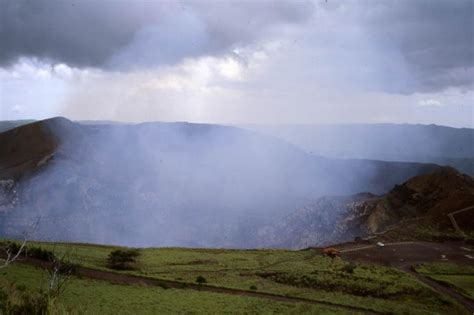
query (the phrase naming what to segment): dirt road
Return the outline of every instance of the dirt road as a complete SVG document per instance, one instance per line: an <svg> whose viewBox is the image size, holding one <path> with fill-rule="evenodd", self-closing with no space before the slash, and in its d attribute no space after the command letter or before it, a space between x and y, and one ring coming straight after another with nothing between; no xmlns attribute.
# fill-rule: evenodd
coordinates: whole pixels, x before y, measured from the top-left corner
<svg viewBox="0 0 474 315"><path fill-rule="evenodd" d="M444 294L449 296L465 307L471 312L474 313L474 301L455 291L450 288L435 281L421 274L415 272L408 266L401 268L406 272L414 277L421 282L431 287L431 288L439 293Z"/></svg>
<svg viewBox="0 0 474 315"><path fill-rule="evenodd" d="M408 273L419 281L427 285L440 294L448 295L462 305L466 307L469 311L474 313L474 301L460 294L452 289L437 282L421 274L414 272L411 267L416 264L422 263L443 262L450 262L469 265L474 265L474 259L471 258L474 254L464 247L462 243L456 242L437 243L425 242L401 242L397 243L386 244L382 247L374 245L356 246L345 246L341 251L342 258L346 260L378 264L397 268Z"/></svg>

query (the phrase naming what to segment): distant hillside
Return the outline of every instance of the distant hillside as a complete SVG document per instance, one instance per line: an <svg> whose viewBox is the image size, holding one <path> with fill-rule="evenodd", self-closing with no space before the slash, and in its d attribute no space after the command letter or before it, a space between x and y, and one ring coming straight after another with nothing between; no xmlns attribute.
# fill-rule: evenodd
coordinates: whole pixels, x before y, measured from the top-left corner
<svg viewBox="0 0 474 315"><path fill-rule="evenodd" d="M452 223L447 215L459 209L474 206L474 181L471 177L464 175L449 167L445 167L434 172L414 177L400 185L396 185L388 194L377 196L368 193L342 197L324 197L276 221L273 225L260 229L259 234L260 239L267 246L302 248L310 246L319 246L350 241L357 237L364 237L388 231L386 237L399 237L416 238L423 237L423 233L429 231L431 235L454 234ZM474 232L474 209L459 217L461 227L466 233Z"/></svg>
<svg viewBox="0 0 474 315"><path fill-rule="evenodd" d="M454 128L434 125L384 124L358 124L336 125L247 125L243 127L281 138L312 154L335 158L353 158L393 161L403 161L427 163L432 163L451 166L474 177L474 129L462 128Z"/></svg>
<svg viewBox="0 0 474 315"><path fill-rule="evenodd" d="M35 235L40 239L122 244L138 246L194 246L255 247L259 245L248 231L267 224L276 216L280 216L321 196L351 194L363 191L381 194L412 176L435 170L438 166L415 163L399 163L364 160L340 160L323 158L308 154L294 146L278 139L238 128L215 125L178 123L147 123L134 125L110 124L78 124L63 118L54 118L25 125L0 134L0 213L1 234L11 236L19 235L38 216L42 221Z"/></svg>
<svg viewBox="0 0 474 315"><path fill-rule="evenodd" d="M28 124L34 121L35 120L9 120L5 121L0 121L0 133L6 131L23 125Z"/></svg>

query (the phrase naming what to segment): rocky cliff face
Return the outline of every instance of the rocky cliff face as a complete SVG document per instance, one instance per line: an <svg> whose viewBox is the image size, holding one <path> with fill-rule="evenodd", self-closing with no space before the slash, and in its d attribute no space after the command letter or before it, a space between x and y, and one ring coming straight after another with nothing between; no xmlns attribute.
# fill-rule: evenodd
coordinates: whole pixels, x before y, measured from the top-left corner
<svg viewBox="0 0 474 315"><path fill-rule="evenodd" d="M371 194L361 194L344 197L324 197L315 202L304 207L279 220L272 225L259 230L259 238L269 246L303 248L311 246L319 246L350 241L357 237L365 237L383 232L390 229L402 228L401 223L416 219L422 219L417 224L429 224L440 230L452 228L446 214L457 210L474 205L474 180L470 177L460 173L452 168L444 167L434 172L414 177L400 185L396 185L390 192L381 196L375 196ZM474 230L474 216L469 216L462 224L465 229L469 231Z"/></svg>
<svg viewBox="0 0 474 315"><path fill-rule="evenodd" d="M354 220L350 215L351 209L363 205L376 196L368 193L353 196L339 197L323 197L319 199L314 203L307 205L280 219L272 225L259 229L258 234L258 240L268 247L299 248L304 248L319 244L327 244L336 243L340 241L353 238L353 231L358 228L352 225Z"/></svg>

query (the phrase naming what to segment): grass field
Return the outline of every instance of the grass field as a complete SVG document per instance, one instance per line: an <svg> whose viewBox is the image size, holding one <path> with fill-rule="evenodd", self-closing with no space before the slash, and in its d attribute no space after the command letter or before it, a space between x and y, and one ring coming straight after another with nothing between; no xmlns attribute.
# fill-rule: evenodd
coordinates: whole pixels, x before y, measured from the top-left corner
<svg viewBox="0 0 474 315"><path fill-rule="evenodd" d="M297 297L349 306L360 307L379 312L402 314L462 314L463 310L451 300L436 293L407 274L391 268L348 263L337 259L333 260L322 255L316 250L297 251L275 250L234 250L212 249L153 248L140 250L139 262L136 270L119 272L157 279L164 279L193 284L198 276L205 277L207 285L251 291L271 293L291 297ZM184 289L164 289L141 286L114 285L103 281L95 281L84 279L74 279L73 284L67 290L63 303L68 307L79 307L80 311L101 311L100 307L120 314L144 309L141 313L161 311L209 313L210 310L234 313L305 313L334 313L334 309L307 304L275 302L261 298L230 296L223 294L195 291ZM33 243L29 246L39 246L54 251L57 255L66 252L80 265L96 269L113 271L107 268L106 260L109 253L118 247L78 244ZM28 279L36 279L41 276L41 271L16 264L13 269L9 267L6 277L10 282L32 285ZM87 297L91 300L85 307L81 301ZM347 312L340 308L338 312Z"/></svg>
<svg viewBox="0 0 474 315"><path fill-rule="evenodd" d="M461 266L454 264L445 262L447 263L441 263L423 264L416 267L416 271L425 275L437 281L447 285L455 289L460 293L474 300L474 266Z"/></svg>
<svg viewBox="0 0 474 315"><path fill-rule="evenodd" d="M348 312L333 308L297 303L289 303L279 302L263 299L224 295L215 293L201 292L190 290L164 289L159 287L151 287L132 285L117 285L102 281L73 278L70 282L64 294L61 298L59 309L71 314L137 314L138 309L140 314L189 313L212 313L218 310L222 313L266 314L270 313L319 314L347 314ZM35 267L16 264L8 268L2 275L0 286L6 286L10 283L14 283L17 287L34 292L42 288L46 282L45 272Z"/></svg>

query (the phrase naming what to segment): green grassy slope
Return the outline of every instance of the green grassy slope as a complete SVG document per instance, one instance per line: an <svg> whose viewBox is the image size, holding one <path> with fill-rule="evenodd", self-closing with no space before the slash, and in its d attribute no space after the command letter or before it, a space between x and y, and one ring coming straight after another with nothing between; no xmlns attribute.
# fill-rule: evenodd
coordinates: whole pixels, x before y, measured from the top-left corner
<svg viewBox="0 0 474 315"><path fill-rule="evenodd" d="M137 270L119 272L152 278L194 283L198 276L203 276L207 281L207 285L276 294L291 297L297 297L349 306L360 307L379 312L402 314L437 314L462 313L461 309L453 301L438 294L405 273L390 268L347 263L343 261L322 256L316 250L298 251L274 250L234 250L212 249L152 248L140 250L141 254ZM262 309L271 312L285 312L300 313L305 310L314 311L314 305L275 303L274 308L267 308L271 301L261 298L246 298L206 292L199 292L186 289L167 289L119 285L113 285L103 282L76 279L64 300L67 305L81 304L80 300L87 296L94 300L88 307L111 304L103 301L110 294L121 303L120 295L129 296L136 310L144 307L144 312L153 311L147 303L156 303L171 310L194 310L193 299L203 300L202 309L196 310L204 312L215 307L215 311L244 312L254 310L260 314ZM34 243L29 246L39 246L52 250L58 255L67 251L75 262L87 267L111 271L106 265L106 259L111 250L118 247L77 244ZM21 281L21 272L8 277L10 281ZM222 308L216 300L221 299L228 301L228 309ZM180 296L180 302L174 301L173 296ZM117 305L119 310L128 310ZM117 306L110 305L112 311ZM23 270L27 267L14 267Z"/></svg>
<svg viewBox="0 0 474 315"><path fill-rule="evenodd" d="M70 282L64 294L61 298L59 310L64 310L69 313L88 314L138 314L153 314L192 313L207 314L216 312L225 313L266 314L272 313L317 314L347 314L348 312L333 308L297 303L289 303L279 302L263 299L224 295L215 293L173 289L165 289L158 287L151 287L132 285L117 285L102 281L73 278ZM45 286L46 280L46 275L44 271L31 266L17 264L9 267L2 275L0 282L0 287L14 283L19 287L33 292Z"/></svg>
<svg viewBox="0 0 474 315"><path fill-rule="evenodd" d="M423 264L416 267L416 271L425 275L437 281L453 288L462 294L469 298L474 299L474 266L461 266L451 263L441 263Z"/></svg>

